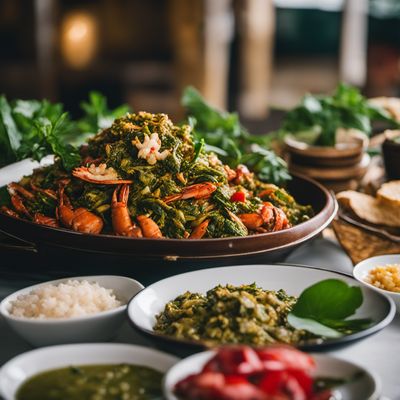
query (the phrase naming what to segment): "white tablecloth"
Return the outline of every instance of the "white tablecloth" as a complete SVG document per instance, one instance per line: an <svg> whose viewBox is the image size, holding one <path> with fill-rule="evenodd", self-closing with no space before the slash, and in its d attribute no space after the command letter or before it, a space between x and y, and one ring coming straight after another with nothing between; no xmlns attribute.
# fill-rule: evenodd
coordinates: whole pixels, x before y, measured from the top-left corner
<svg viewBox="0 0 400 400"><path fill-rule="evenodd" d="M380 376L385 397L392 400L400 400L400 316L397 314L392 324L379 333L347 348L331 352L333 356L349 360L376 372ZM295 251L285 262L289 263L309 265L340 271L351 275L352 267L350 260L336 242L325 239L318 239L304 246ZM10 330L3 320L0 320L0 365L19 354L32 348L25 343ZM150 346L149 342L138 336L126 323L121 330L116 340L118 342L140 344ZM32 283L22 280L18 282L6 282L0 279L0 299L12 292Z"/></svg>

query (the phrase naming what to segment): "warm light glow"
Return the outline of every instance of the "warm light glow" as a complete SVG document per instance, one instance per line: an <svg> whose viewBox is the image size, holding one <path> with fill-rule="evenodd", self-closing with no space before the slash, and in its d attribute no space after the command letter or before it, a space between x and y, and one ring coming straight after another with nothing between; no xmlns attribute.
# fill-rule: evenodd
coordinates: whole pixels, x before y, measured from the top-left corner
<svg viewBox="0 0 400 400"><path fill-rule="evenodd" d="M65 62L74 68L81 69L88 65L93 59L96 53L98 44L97 27L97 22L93 15L83 11L76 11L65 16L62 22L61 31L61 52Z"/></svg>

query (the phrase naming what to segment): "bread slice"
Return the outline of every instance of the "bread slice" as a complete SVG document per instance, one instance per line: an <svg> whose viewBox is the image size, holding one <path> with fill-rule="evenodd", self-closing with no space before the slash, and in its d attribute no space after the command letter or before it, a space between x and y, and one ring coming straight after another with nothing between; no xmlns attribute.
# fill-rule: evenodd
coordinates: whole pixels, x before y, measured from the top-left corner
<svg viewBox="0 0 400 400"><path fill-rule="evenodd" d="M380 202L385 205L396 207L400 207L400 180L394 180L396 181L391 181L383 184L377 193L377 197Z"/></svg>
<svg viewBox="0 0 400 400"><path fill-rule="evenodd" d="M349 190L338 193L336 196L340 204L344 207L351 210L362 220L378 225L384 225L392 227L400 227L400 207L387 204L372 196L354 191Z"/></svg>

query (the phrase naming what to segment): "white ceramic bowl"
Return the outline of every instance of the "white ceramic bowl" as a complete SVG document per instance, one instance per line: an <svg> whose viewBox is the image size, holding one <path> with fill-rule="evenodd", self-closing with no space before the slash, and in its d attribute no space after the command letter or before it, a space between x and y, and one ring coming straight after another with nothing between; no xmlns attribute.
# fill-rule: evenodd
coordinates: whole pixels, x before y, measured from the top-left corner
<svg viewBox="0 0 400 400"><path fill-rule="evenodd" d="M216 286L228 284L238 285L255 283L265 289L276 290L283 289L290 295L299 296L303 290L315 283L325 279L340 279L353 286L358 286L356 281L351 277L343 274L314 267L305 267L286 265L267 265L246 265L199 270L177 275L164 279L146 287L132 299L128 306L128 317L131 323L136 330L166 350L181 355L185 355L204 350L204 345L200 342L185 340L157 333L152 329L156 322L156 315L163 311L166 304L186 291L204 293ZM365 287L361 287L364 298L363 303L357 311L353 318L370 318L374 321L371 326L359 332L314 344L305 344L300 348L310 351L321 351L353 343L381 330L391 322L395 315L395 306L389 297Z"/></svg>
<svg viewBox="0 0 400 400"><path fill-rule="evenodd" d="M379 379L376 375L353 363L326 355L321 354L317 354L312 356L316 362L316 368L315 377L322 377L342 378L346 379L355 375L355 374L362 373L359 379L354 380L353 382L342 385L335 390L336 398L343 400L377 400L381 393L381 384ZM164 394L167 400L179 400L173 393L173 389L178 382L191 374L200 372L205 363L214 355L214 351L205 351L207 352L198 353L183 360L174 365L167 373L164 379L163 386Z"/></svg>
<svg viewBox="0 0 400 400"><path fill-rule="evenodd" d="M400 265L400 254L396 254L392 255L385 255L373 257L364 260L356 265L353 270L353 274L356 279L363 284L368 287L372 288L372 289L385 294L391 298L392 298L395 303L398 313L400 313L400 293L398 293L378 288L375 286L366 282L365 280L370 270L371 270L379 266L384 266L390 264L396 264Z"/></svg>
<svg viewBox="0 0 400 400"><path fill-rule="evenodd" d="M0 313L5 319L12 329L24 339L35 346L42 346L66 343L92 342L105 341L110 339L114 336L124 320L127 304L133 296L143 289L143 285L129 277L111 276L88 276L67 278L46 282L25 288L14 293L5 298L0 304ZM87 280L90 282L97 282L99 285L108 289L112 289L117 298L125 303L118 308L87 316L69 318L35 319L20 317L16 317L10 314L11 302L16 299L19 295L28 293L35 289L48 284L58 284L72 279L77 280Z"/></svg>
<svg viewBox="0 0 400 400"><path fill-rule="evenodd" d="M21 384L27 379L39 373L49 370L75 365L116 364L127 363L146 366L157 370L164 373L179 360L173 356L156 350L134 345L122 344L97 343L93 344L76 344L46 347L27 352L14 358L6 363L0 370L0 395L6 400L14 400L16 392Z"/></svg>

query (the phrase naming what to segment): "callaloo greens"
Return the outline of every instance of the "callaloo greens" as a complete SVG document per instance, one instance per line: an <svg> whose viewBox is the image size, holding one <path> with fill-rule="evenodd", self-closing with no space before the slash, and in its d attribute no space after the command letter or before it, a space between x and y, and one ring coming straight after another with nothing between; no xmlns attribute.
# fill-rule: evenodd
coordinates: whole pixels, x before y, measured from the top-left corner
<svg viewBox="0 0 400 400"><path fill-rule="evenodd" d="M287 321L287 316L296 302L296 298L287 294L284 290L275 291L261 289L254 284L238 286L229 285L223 286L219 285L204 294L187 292L168 303L158 316L154 329L157 332L183 339L202 341L211 344L222 344L235 343L255 345L259 346L279 342L292 344L318 338L302 329L293 328Z"/></svg>
<svg viewBox="0 0 400 400"><path fill-rule="evenodd" d="M238 286L228 285L224 286L218 285L205 294L186 292L165 305L164 309L156 318L155 331L178 338L205 342L211 344L227 344L231 343L248 344L260 346L277 342L293 344L318 343L327 338L335 338L365 329L372 323L371 319L347 319L361 306L363 299L361 289L357 287L350 287L343 281L335 279L327 279L319 282L304 290L298 298L289 295L283 289L276 291L262 289L255 284Z"/></svg>
<svg viewBox="0 0 400 400"><path fill-rule="evenodd" d="M261 181L255 173L249 171L246 166L240 164L234 169L223 163L215 153L207 151L205 140L195 141L190 125L175 126L167 115L139 112L116 119L112 125L95 135L73 155L65 152L65 147L54 147L60 154L54 165L38 170L18 183L9 184L9 191L12 201L12 208L3 207L3 212L13 216L23 217L46 225L66 227L84 233L110 233L123 236L161 238L214 238L240 236L282 230L307 220L311 217L313 212L310 206L300 206L286 190L275 185ZM60 125L57 120L54 125L47 124L45 134L56 136L53 131ZM257 163L248 162L256 172L263 174ZM46 137L46 143L54 144Z"/></svg>

